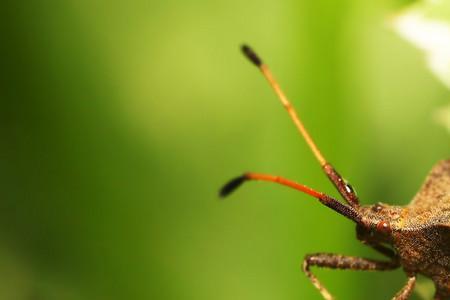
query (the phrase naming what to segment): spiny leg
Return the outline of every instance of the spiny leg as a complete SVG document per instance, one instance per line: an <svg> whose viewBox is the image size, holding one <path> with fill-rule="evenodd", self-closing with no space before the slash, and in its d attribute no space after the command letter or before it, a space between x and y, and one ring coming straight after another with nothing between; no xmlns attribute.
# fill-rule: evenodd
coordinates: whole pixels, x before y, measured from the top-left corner
<svg viewBox="0 0 450 300"><path fill-rule="evenodd" d="M416 277L414 276L410 276L406 284L392 299L393 300L405 300L409 299L415 285L416 279Z"/></svg>
<svg viewBox="0 0 450 300"><path fill-rule="evenodd" d="M329 300L333 300L333 297L324 286L310 270L311 266L323 267L327 268L372 271L379 271L392 270L397 268L400 266L398 262L394 261L380 261L350 256L345 256L336 254L320 253L310 254L305 257L302 268L315 287L319 290L324 299Z"/></svg>
<svg viewBox="0 0 450 300"><path fill-rule="evenodd" d="M355 207L359 206L359 201L357 196L350 184L349 185L336 170L324 157L315 143L292 105L282 90L269 68L249 46L243 44L242 50L245 55L252 63L258 67L275 92L283 106L284 106L290 117L317 159L326 175L332 182L342 196L350 206Z"/></svg>

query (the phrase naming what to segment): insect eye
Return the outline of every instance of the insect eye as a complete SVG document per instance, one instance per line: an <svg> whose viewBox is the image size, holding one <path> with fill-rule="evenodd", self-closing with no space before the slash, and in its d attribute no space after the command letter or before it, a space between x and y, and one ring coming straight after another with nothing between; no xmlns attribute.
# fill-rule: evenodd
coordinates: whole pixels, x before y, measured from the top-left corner
<svg viewBox="0 0 450 300"><path fill-rule="evenodd" d="M376 225L377 231L384 233L389 233L391 232L391 228L389 222L384 221L380 221L379 223L378 221L377 227Z"/></svg>

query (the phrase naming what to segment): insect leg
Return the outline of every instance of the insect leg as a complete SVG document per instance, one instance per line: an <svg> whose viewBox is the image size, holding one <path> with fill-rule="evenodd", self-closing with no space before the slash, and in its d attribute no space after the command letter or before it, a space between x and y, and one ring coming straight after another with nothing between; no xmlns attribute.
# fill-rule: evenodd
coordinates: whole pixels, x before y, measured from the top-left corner
<svg viewBox="0 0 450 300"><path fill-rule="evenodd" d="M392 270L399 267L399 263L395 261L380 261L362 258L358 257L346 256L336 254L320 253L310 254L305 257L302 268L315 287L319 290L324 299L329 300L333 300L334 298L317 278L310 270L311 266L323 267L327 268L336 269L362 270L367 271L377 271Z"/></svg>
<svg viewBox="0 0 450 300"><path fill-rule="evenodd" d="M407 283L392 299L393 300L405 300L409 299L410 296L414 287L416 280L416 275L409 277Z"/></svg>
<svg viewBox="0 0 450 300"><path fill-rule="evenodd" d="M282 90L269 68L249 46L243 44L242 49L244 54L253 64L257 66L276 94L300 133L317 159L325 173L343 197L352 207L359 206L359 201L356 194L351 187L325 158L322 154L310 135L296 111Z"/></svg>

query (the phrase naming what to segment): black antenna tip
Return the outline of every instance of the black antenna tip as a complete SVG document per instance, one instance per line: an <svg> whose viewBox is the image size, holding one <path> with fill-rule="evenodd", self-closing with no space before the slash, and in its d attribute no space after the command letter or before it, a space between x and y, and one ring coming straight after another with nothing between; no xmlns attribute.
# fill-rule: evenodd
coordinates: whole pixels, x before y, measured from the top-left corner
<svg viewBox="0 0 450 300"><path fill-rule="evenodd" d="M219 193L220 198L221 197L225 197L232 193L235 189L236 190L247 178L245 174L238 177L232 179L222 187Z"/></svg>
<svg viewBox="0 0 450 300"><path fill-rule="evenodd" d="M241 46L241 49L245 56L254 64L258 67L259 67L262 65L262 61L254 51L248 46L244 44L244 45Z"/></svg>

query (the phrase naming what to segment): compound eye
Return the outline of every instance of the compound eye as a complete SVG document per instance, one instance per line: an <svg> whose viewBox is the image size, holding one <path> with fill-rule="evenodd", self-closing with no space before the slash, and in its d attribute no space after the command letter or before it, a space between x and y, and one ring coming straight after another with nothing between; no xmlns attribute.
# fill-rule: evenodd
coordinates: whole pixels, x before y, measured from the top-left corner
<svg viewBox="0 0 450 300"><path fill-rule="evenodd" d="M376 228L377 226L377 231L388 234L389 233L391 232L391 228L389 222L384 221L380 221L380 223L379 221L377 225Z"/></svg>

